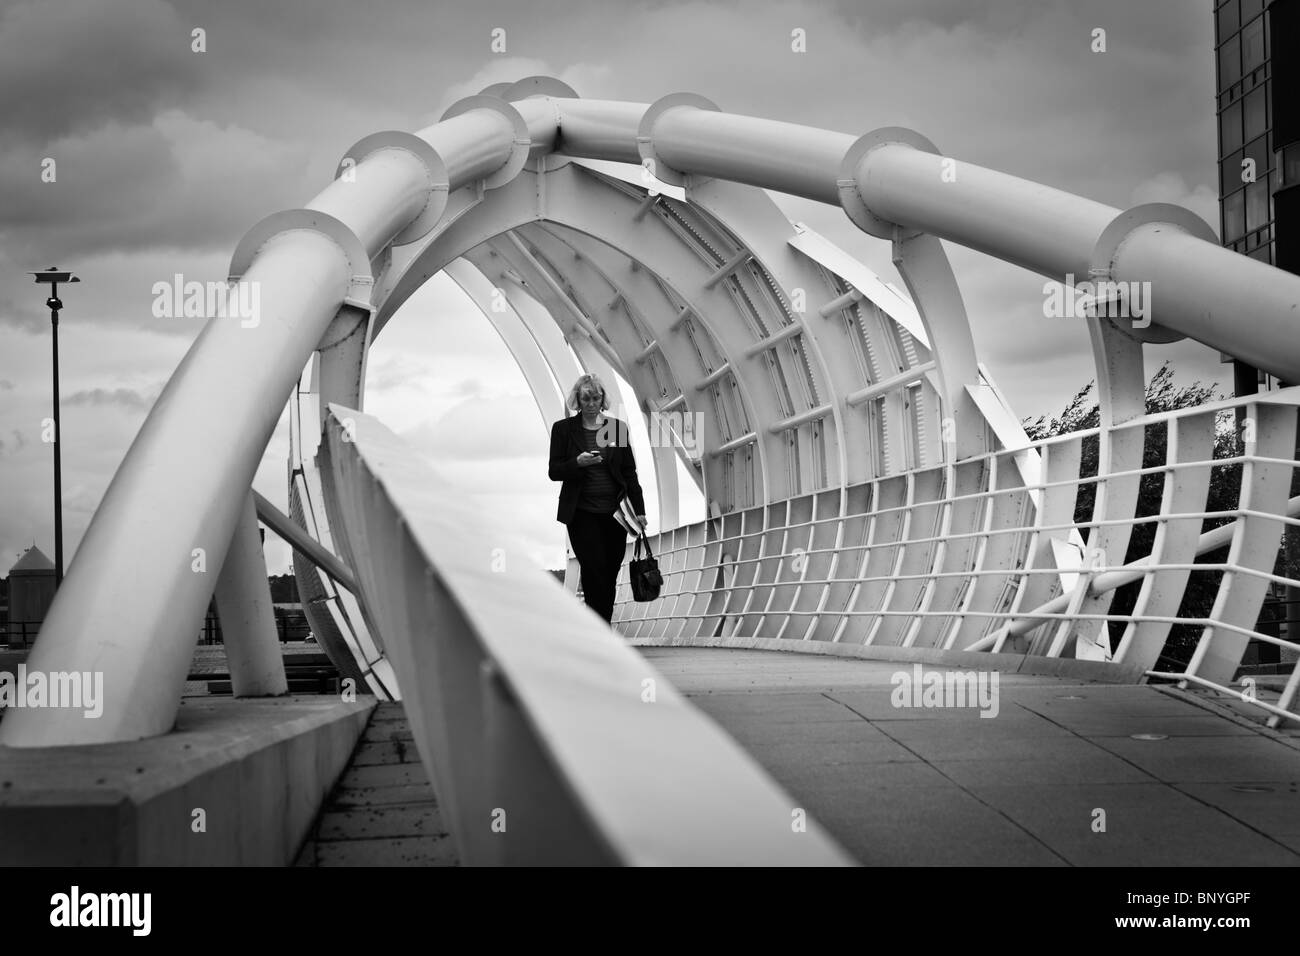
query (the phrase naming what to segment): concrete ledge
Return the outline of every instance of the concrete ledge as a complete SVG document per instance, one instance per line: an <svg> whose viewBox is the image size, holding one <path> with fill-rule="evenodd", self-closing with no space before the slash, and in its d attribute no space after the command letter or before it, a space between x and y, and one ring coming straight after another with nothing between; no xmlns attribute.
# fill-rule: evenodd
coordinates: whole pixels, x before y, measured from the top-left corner
<svg viewBox="0 0 1300 956"><path fill-rule="evenodd" d="M127 743L46 748L0 747L0 865L91 866L138 865L189 866L289 865L294 859L333 783L342 773L376 703L372 697L348 704L330 697L257 699L189 698L182 702L175 729L165 736Z"/></svg>
<svg viewBox="0 0 1300 956"><path fill-rule="evenodd" d="M1013 654L994 654L985 652L949 651L927 648L905 648L893 646L869 646L842 644L820 641L802 641L744 636L722 637L698 636L663 640L648 638L628 639L629 645L651 647L703 647L770 651L819 655L904 663L918 663L938 666L979 670L995 670L1002 673L1057 677L1091 682L1132 684L1141 683L1145 673L1138 665Z"/></svg>

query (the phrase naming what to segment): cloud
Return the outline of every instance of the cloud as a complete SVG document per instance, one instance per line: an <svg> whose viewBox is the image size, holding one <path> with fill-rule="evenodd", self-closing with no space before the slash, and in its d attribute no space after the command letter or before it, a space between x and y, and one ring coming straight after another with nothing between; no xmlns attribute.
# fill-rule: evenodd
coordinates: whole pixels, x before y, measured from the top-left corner
<svg viewBox="0 0 1300 956"><path fill-rule="evenodd" d="M42 142L107 124L147 122L160 108L180 103L202 83L203 59L191 51L190 29L163 0L115 0L111 3L87 3L82 0L32 0L10 6L0 13L0 88L6 92L0 100L0 125L7 137L16 136Z"/></svg>
<svg viewBox="0 0 1300 956"><path fill-rule="evenodd" d="M105 406L116 406L138 411L145 411L152 407L161 391L161 385L157 390L147 393L125 388L104 389L100 388L79 391L64 399L67 404L74 405Z"/></svg>
<svg viewBox="0 0 1300 956"><path fill-rule="evenodd" d="M518 459L531 459L539 463L540 473L544 478L547 436L536 404L530 396L513 395L495 396L480 394L457 403L434 421L402 433L402 437L436 461L460 461L491 462L500 467L489 481L479 483L484 491L499 488L505 474L518 466Z"/></svg>
<svg viewBox="0 0 1300 956"><path fill-rule="evenodd" d="M438 106L421 117L420 126L431 125L437 122L445 110L461 99L478 94L488 86L502 82L514 82L524 77L536 75L552 75L552 71L545 61L531 58L492 56L466 80L450 84L440 94Z"/></svg>
<svg viewBox="0 0 1300 956"><path fill-rule="evenodd" d="M15 429L11 432L11 439L8 441L0 438L0 457L6 457L18 454L24 446L26 442L19 430Z"/></svg>
<svg viewBox="0 0 1300 956"><path fill-rule="evenodd" d="M1133 204L1164 202L1186 207L1206 221L1218 235L1219 231L1219 206L1217 188L1203 183L1190 188L1182 172L1167 169L1141 182L1132 191Z"/></svg>
<svg viewBox="0 0 1300 956"><path fill-rule="evenodd" d="M171 109L156 115L149 124L127 126L114 121L87 132L42 145L10 148L0 154L0 189L13 200L0 209L0 238L20 239L26 255L44 261L108 250L145 249L232 249L240 236L265 214L294 205L308 158L305 151L234 125L220 125ZM55 159L55 182L40 179L42 155Z"/></svg>

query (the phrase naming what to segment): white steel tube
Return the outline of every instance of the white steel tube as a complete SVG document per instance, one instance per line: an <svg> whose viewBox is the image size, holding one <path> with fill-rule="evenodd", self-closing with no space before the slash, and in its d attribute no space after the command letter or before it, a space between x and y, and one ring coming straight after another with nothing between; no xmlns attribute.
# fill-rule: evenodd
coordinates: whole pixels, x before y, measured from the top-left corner
<svg viewBox="0 0 1300 956"><path fill-rule="evenodd" d="M246 494L217 582L215 594L233 695L238 697L279 696L289 692L277 630L252 491Z"/></svg>
<svg viewBox="0 0 1300 956"><path fill-rule="evenodd" d="M1254 259L1198 239L1186 233L1152 224L1137 228L1118 251L1114 272L1117 280L1150 281L1150 306L1157 322L1247 362L1291 384L1300 382L1300 278Z"/></svg>
<svg viewBox="0 0 1300 956"><path fill-rule="evenodd" d="M583 158L640 164L641 160L637 148L636 136L639 123L647 108L647 104L575 99L554 99L548 101L558 114L559 133L555 148L567 154ZM535 139L534 124L544 127L547 120L531 99L514 104L522 111Z"/></svg>
<svg viewBox="0 0 1300 956"><path fill-rule="evenodd" d="M947 239L1061 281L1071 272L1080 282L1088 278L1093 249L1102 231L1121 211L1054 188L903 145L885 145L870 151L859 165L856 178L860 192L869 209L879 217Z"/></svg>
<svg viewBox="0 0 1300 956"><path fill-rule="evenodd" d="M243 278L260 291L260 321L251 328L236 318L210 320L165 387L115 475L83 539L26 665L31 671L103 673L103 716L88 720L76 709L13 709L0 724L0 745L51 746L133 740L165 733L171 728L206 607L256 470L289 393L347 291L351 269L343 251L323 234L294 230L271 239Z"/></svg>
<svg viewBox="0 0 1300 956"><path fill-rule="evenodd" d="M856 137L800 125L685 107L666 111L654 123L653 144L665 164L677 170L754 185L839 205L838 166Z"/></svg>
<svg viewBox="0 0 1300 956"><path fill-rule="evenodd" d="M347 566L259 493L254 490L253 495L257 517L293 548L298 556L310 562L330 576L335 583L354 594L358 593L358 586L351 570Z"/></svg>
<svg viewBox="0 0 1300 956"><path fill-rule="evenodd" d="M468 184L487 177L501 167L509 158L514 142L515 131L503 114L486 109L468 111L420 131L417 135L431 143L445 163L451 191Z"/></svg>
<svg viewBox="0 0 1300 956"><path fill-rule="evenodd" d="M337 178L306 207L324 212L349 224L365 247L368 256L373 257L424 208L432 185L423 164L413 153L398 149L381 149L364 158L351 169L347 178Z"/></svg>

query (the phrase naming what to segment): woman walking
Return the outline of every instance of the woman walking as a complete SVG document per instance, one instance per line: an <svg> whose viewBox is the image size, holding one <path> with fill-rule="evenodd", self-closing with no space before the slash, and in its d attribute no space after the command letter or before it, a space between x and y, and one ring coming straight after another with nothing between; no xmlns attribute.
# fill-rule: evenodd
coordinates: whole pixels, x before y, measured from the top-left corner
<svg viewBox="0 0 1300 956"><path fill-rule="evenodd" d="M641 530L647 525L643 496L625 422L602 414L609 406L606 389L598 377L589 373L579 378L568 395L566 406L577 413L552 425L548 473L551 480L563 482L560 492L557 519L566 525L573 550L579 562L585 603L609 623L612 618L616 580L626 554L627 531L614 517L624 496L629 499Z"/></svg>

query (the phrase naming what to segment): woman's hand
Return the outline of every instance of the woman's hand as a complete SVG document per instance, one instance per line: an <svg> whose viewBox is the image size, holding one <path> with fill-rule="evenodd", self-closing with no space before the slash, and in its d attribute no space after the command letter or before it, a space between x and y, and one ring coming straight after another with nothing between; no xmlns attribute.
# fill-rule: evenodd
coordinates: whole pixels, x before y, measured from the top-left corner
<svg viewBox="0 0 1300 956"><path fill-rule="evenodd" d="M599 452L591 452L583 451L577 458L577 464L581 467L588 467L592 465L601 463L604 460Z"/></svg>
<svg viewBox="0 0 1300 956"><path fill-rule="evenodd" d="M637 515L636 519L639 524L642 531L646 528L648 523L646 515Z"/></svg>

